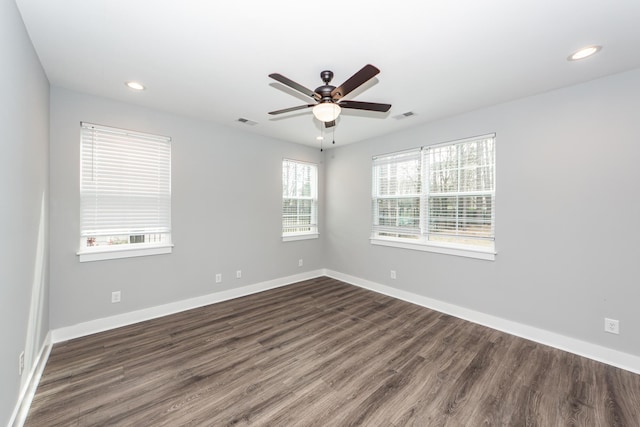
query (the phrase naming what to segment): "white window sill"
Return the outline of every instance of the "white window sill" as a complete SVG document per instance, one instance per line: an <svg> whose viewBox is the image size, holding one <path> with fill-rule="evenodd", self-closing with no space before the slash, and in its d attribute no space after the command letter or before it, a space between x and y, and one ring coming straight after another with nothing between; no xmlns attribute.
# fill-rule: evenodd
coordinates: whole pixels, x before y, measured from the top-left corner
<svg viewBox="0 0 640 427"><path fill-rule="evenodd" d="M371 244L384 246L393 247L437 253L464 257L494 261L497 253L492 248L468 247L469 246L441 243L442 244L428 243L416 243L376 237L370 239Z"/></svg>
<svg viewBox="0 0 640 427"><path fill-rule="evenodd" d="M307 233L305 234L294 234L283 236L282 235L282 240L283 242L294 241L302 240L315 239L319 238L319 233Z"/></svg>
<svg viewBox="0 0 640 427"><path fill-rule="evenodd" d="M112 247L101 249L86 250L78 252L79 262L86 262L106 260L154 255L167 254L172 252L173 245L160 245L137 247L124 247L116 248Z"/></svg>

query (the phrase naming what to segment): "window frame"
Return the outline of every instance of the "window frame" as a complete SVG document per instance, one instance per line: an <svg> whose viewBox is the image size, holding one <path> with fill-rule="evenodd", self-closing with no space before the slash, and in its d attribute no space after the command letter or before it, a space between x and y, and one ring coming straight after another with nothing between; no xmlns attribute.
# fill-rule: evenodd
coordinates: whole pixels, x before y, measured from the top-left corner
<svg viewBox="0 0 640 427"><path fill-rule="evenodd" d="M282 171L282 183L281 222L281 237L283 242L295 241L319 238L318 215L318 192L319 170L318 165L314 163L287 158L283 158L281 163ZM309 217L309 231L301 231L285 232L285 220L286 216L285 209L285 200L311 201ZM299 167L309 167L310 175L309 179L310 183L310 196L298 195L293 196L286 194L285 179L285 166L288 162ZM299 228L306 224L298 224Z"/></svg>
<svg viewBox="0 0 640 427"><path fill-rule="evenodd" d="M173 247L171 229L171 138L118 128L81 122L80 151L80 229L78 257L80 262L96 261L172 253ZM91 203L99 204L98 200L116 200L116 205L108 204L106 206L122 209L127 204L126 197L121 194L137 194L134 205L140 206L140 201L152 200L153 217L154 224L143 222L141 226L131 227L130 221L116 222L112 233L106 229L100 217L100 207L91 207ZM93 139L88 140L90 134L108 150L98 152L106 161L102 163L95 163L96 143ZM89 246L88 239L110 239L108 244ZM143 177L123 184L120 174ZM111 244L110 237L123 237L126 243ZM152 237L158 241L136 242L142 235ZM153 147L156 143L161 144L158 149L147 152L142 148ZM97 172L103 181L88 178ZM126 186L126 191L113 192L112 188L121 189ZM115 165L118 169L118 173L109 173ZM124 149L119 149L117 145L131 144ZM145 211L123 209L129 213ZM155 168L149 175L149 166ZM119 179L120 183L114 182L112 177ZM133 218L131 214L122 218ZM126 157L126 160L112 160ZM93 163L86 163L89 157ZM91 233L94 229L89 227L95 227L96 233ZM149 206L148 201L143 204ZM139 150L134 154L133 150Z"/></svg>
<svg viewBox="0 0 640 427"><path fill-rule="evenodd" d="M495 260L495 232L496 168L495 153L496 133L467 138L376 156L372 160L372 203L371 207L372 225L370 243L376 245L423 251L488 260ZM480 194L491 196L491 236L485 239L493 243L486 246L434 240L429 240L429 208L428 203L429 197L435 197L430 188L430 168L426 153L438 148L457 145L487 139L493 139L493 150L492 179L493 189L473 191L471 195ZM384 199L379 193L376 171L377 162L384 164L386 158L405 155L410 157L413 152L414 157L419 151L421 158L419 172L421 185L420 192L419 214L414 217L419 219L419 228L395 229L391 227L386 232L377 222L381 218L378 208L378 201ZM453 196L462 197L466 192L459 191L450 193ZM394 236L390 234L397 234L400 229L406 237ZM488 165L479 165L475 168L485 167Z"/></svg>

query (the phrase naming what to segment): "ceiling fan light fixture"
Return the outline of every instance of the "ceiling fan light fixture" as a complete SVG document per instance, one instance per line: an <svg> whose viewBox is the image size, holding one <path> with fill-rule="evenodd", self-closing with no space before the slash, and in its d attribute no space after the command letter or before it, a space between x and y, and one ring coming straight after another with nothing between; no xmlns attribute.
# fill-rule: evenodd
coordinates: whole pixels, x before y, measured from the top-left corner
<svg viewBox="0 0 640 427"><path fill-rule="evenodd" d="M323 122L330 122L335 120L339 115L341 111L341 107L337 104L332 102L323 102L314 106L312 111L315 117L319 120Z"/></svg>

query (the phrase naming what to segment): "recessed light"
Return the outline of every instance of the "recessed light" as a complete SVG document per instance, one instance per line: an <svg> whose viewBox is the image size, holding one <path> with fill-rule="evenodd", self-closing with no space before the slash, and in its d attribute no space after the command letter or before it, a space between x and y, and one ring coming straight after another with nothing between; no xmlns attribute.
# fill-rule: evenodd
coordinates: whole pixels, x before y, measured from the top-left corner
<svg viewBox="0 0 640 427"><path fill-rule="evenodd" d="M133 81L130 81L125 83L128 88L138 91L141 91L145 89L145 88L141 83Z"/></svg>
<svg viewBox="0 0 640 427"><path fill-rule="evenodd" d="M567 60L571 61L575 61L579 60L584 59L593 55L602 49L602 46L596 45L591 46L583 47L570 55Z"/></svg>
<svg viewBox="0 0 640 427"><path fill-rule="evenodd" d="M325 138L322 136L318 136L317 135L316 140L321 141Z"/></svg>

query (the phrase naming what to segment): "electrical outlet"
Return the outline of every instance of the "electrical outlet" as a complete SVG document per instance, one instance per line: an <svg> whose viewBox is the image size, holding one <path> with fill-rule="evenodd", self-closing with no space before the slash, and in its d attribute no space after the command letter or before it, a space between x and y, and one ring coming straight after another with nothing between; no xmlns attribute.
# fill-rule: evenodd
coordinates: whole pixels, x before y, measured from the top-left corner
<svg viewBox="0 0 640 427"><path fill-rule="evenodd" d="M236 273L236 278L239 279L242 277L242 272L241 270L237 270Z"/></svg>
<svg viewBox="0 0 640 427"><path fill-rule="evenodd" d="M392 279L396 279L396 272L395 270L391 270L390 273L390 278Z"/></svg>
<svg viewBox="0 0 640 427"><path fill-rule="evenodd" d="M298 262L298 266L301 267L303 266L303 259L299 259Z"/></svg>
<svg viewBox="0 0 640 427"><path fill-rule="evenodd" d="M604 328L605 332L611 333L614 334L619 334L619 321L615 319L605 318L604 321Z"/></svg>
<svg viewBox="0 0 640 427"><path fill-rule="evenodd" d="M222 275L221 273L217 273L215 276L215 282L217 283L221 283L222 281Z"/></svg>
<svg viewBox="0 0 640 427"><path fill-rule="evenodd" d="M121 300L121 291L113 291L111 297L111 303L119 303Z"/></svg>
<svg viewBox="0 0 640 427"><path fill-rule="evenodd" d="M25 355L24 351L22 351L19 356L19 375L21 376L24 370L25 360Z"/></svg>

